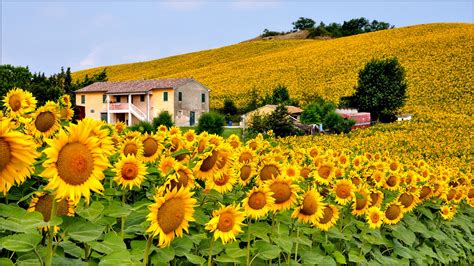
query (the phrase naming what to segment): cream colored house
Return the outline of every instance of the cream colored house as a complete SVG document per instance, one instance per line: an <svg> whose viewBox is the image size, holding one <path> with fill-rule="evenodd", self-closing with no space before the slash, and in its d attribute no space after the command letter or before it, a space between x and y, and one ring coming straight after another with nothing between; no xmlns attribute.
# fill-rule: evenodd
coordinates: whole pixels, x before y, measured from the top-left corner
<svg viewBox="0 0 474 266"><path fill-rule="evenodd" d="M262 115L269 115L275 111L277 107L277 105L266 105L261 107L247 113L241 116L242 120L241 125L241 127L247 127L252 120L252 118L255 114ZM293 106L284 106L287 108L288 112L293 119L299 119L299 117L303 111L301 108Z"/></svg>
<svg viewBox="0 0 474 266"><path fill-rule="evenodd" d="M129 125L135 124L140 121L151 121L163 111L169 112L173 118L174 123L178 126L193 126L197 121L202 113L209 112L209 89L200 83L191 78L175 78L171 79L151 80L142 80L119 82L97 82L76 91L76 104L81 111L83 117L90 117L98 120L102 120L112 123L122 121Z"/></svg>

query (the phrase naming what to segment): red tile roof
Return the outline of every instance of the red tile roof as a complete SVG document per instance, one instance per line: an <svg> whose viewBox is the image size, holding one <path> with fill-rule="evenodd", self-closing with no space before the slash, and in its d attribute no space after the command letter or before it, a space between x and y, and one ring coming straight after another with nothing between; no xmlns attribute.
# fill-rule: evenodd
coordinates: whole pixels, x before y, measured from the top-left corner
<svg viewBox="0 0 474 266"><path fill-rule="evenodd" d="M97 82L76 91L80 93L87 92L105 92L110 94L117 93L130 93L147 92L153 89L161 89L178 87L194 80L191 78L169 78L171 79L151 80L139 80L120 82Z"/></svg>

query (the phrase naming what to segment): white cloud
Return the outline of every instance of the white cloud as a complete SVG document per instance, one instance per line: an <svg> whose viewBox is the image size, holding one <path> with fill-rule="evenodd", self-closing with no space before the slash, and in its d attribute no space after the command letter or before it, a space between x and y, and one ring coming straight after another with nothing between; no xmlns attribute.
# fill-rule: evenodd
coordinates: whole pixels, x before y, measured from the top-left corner
<svg viewBox="0 0 474 266"><path fill-rule="evenodd" d="M165 1L161 4L165 7L179 11L192 11L200 8L203 4L205 2L197 0L193 1L179 0L168 0L170 1Z"/></svg>
<svg viewBox="0 0 474 266"><path fill-rule="evenodd" d="M94 67L98 65L99 63L99 61L102 51L101 47L94 47L86 56L85 58L81 60L79 64L81 68L85 68Z"/></svg>
<svg viewBox="0 0 474 266"><path fill-rule="evenodd" d="M271 8L277 7L281 4L280 1L269 1L265 0L261 1L255 0L236 0L238 1L233 1L230 3L231 7L235 9L248 10L257 10Z"/></svg>

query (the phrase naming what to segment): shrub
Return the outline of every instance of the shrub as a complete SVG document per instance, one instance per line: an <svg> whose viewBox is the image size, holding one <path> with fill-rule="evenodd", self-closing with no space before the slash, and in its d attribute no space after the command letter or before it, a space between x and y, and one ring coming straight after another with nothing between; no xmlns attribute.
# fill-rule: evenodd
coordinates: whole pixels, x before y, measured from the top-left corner
<svg viewBox="0 0 474 266"><path fill-rule="evenodd" d="M268 116L267 122L269 129L272 129L275 135L279 137L284 137L297 134L298 130L294 125L291 119L287 109L284 105L278 105L275 111Z"/></svg>
<svg viewBox="0 0 474 266"><path fill-rule="evenodd" d="M172 120L172 116L166 111L162 111L158 116L153 119L152 123L155 130L156 131L160 125L164 125L168 127L169 128L173 126L174 124Z"/></svg>
<svg viewBox="0 0 474 266"><path fill-rule="evenodd" d="M215 112L210 112L208 113L203 113L199 119L198 122L197 133L200 133L205 131L211 134L213 134L222 135L223 131L223 127L225 124L224 116Z"/></svg>
<svg viewBox="0 0 474 266"><path fill-rule="evenodd" d="M141 133L151 133L155 131L155 128L152 123L145 121L140 121L140 122L136 124L129 127L130 130L133 131L137 131Z"/></svg>
<svg viewBox="0 0 474 266"><path fill-rule="evenodd" d="M350 132L353 125L355 125L355 121L351 119L346 119L334 112L331 112L326 115L324 119L324 123L323 123L326 130L339 134L340 133L348 133Z"/></svg>

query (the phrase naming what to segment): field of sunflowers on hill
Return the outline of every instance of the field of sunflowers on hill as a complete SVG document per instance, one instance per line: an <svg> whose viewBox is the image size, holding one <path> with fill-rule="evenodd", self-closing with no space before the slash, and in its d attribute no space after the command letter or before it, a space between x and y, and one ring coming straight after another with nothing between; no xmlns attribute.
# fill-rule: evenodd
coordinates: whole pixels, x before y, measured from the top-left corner
<svg viewBox="0 0 474 266"><path fill-rule="evenodd" d="M338 146L333 141L325 139L320 144L330 143L334 148L303 145L301 139L275 140L270 132L243 143L235 134L226 139L206 133L196 134L192 129L183 134L179 128L161 126L156 133L146 134L130 131L121 122L114 125L90 119L71 124L71 104L69 96L63 96L58 103L48 102L39 108L30 93L15 88L4 97L5 113L0 113L0 241L0 265L7 265L96 265L184 265L195 264L220 265L236 264L249 265L277 264L294 265L381 264L385 265L438 264L473 265L474 219L474 191L472 174L453 167L432 165L414 152L413 159L386 152L382 146L371 148L348 139ZM389 134L389 126L374 134ZM400 154L411 149L401 147Z"/></svg>

